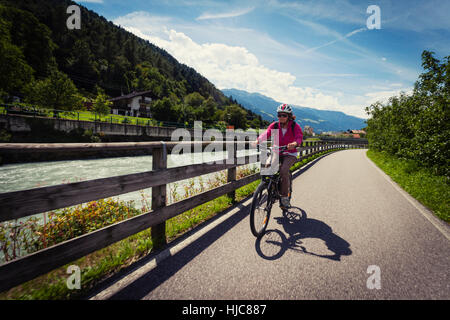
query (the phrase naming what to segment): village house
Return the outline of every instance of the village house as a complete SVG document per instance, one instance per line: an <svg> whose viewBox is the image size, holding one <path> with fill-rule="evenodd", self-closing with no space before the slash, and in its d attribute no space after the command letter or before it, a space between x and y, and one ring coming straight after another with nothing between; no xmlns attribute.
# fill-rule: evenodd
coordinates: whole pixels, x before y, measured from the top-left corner
<svg viewBox="0 0 450 320"><path fill-rule="evenodd" d="M111 107L112 114L128 116L136 117L140 117L151 118L150 105L152 101L150 97L151 91L143 91L141 92L133 92L129 94L109 99L113 104Z"/></svg>
<svg viewBox="0 0 450 320"><path fill-rule="evenodd" d="M348 130L349 135L353 137L354 138L361 138L361 136L362 134L364 138L366 134L367 133L363 130Z"/></svg>
<svg viewBox="0 0 450 320"><path fill-rule="evenodd" d="M365 134L367 133L363 130L349 130L349 133L356 134Z"/></svg>
<svg viewBox="0 0 450 320"><path fill-rule="evenodd" d="M311 127L307 125L305 125L303 129L303 132L307 135L311 136L315 136L314 129Z"/></svg>

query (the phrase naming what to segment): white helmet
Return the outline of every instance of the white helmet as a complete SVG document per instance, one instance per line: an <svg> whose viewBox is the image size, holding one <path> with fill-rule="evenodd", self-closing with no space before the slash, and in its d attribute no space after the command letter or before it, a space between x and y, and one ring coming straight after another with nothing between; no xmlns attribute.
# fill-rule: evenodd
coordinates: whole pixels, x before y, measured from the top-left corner
<svg viewBox="0 0 450 320"><path fill-rule="evenodd" d="M277 109L277 113L283 112L284 113L292 114L292 108L287 104L281 104Z"/></svg>

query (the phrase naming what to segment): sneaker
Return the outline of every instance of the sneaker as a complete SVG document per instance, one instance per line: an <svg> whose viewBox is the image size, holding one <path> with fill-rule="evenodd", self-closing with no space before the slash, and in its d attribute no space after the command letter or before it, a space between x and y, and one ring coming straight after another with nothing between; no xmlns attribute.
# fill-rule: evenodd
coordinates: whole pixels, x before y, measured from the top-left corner
<svg viewBox="0 0 450 320"><path fill-rule="evenodd" d="M289 208L291 207L290 202L290 201L289 197L281 197L280 202L280 207L285 208Z"/></svg>

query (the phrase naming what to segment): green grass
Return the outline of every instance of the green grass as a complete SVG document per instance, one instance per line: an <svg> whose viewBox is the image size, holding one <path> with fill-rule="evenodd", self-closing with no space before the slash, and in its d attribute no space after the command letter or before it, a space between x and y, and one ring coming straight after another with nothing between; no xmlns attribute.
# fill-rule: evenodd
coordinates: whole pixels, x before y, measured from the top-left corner
<svg viewBox="0 0 450 320"><path fill-rule="evenodd" d="M77 111L73 113L67 113L61 114L61 118L72 120L89 121L99 121L103 122L120 124L143 125L147 125L156 126L161 125L161 123L153 119L148 118L127 116L110 114L105 116L100 116L93 113L89 111Z"/></svg>
<svg viewBox="0 0 450 320"><path fill-rule="evenodd" d="M127 238L66 265L0 294L0 299L24 299L28 300L49 299L76 299L83 295L100 281L128 266L149 253L153 250L153 244L151 238L151 229L147 229ZM234 205L232 199L224 195L166 221L166 235L169 242ZM66 280L69 276L66 272L68 265L78 265L81 270L82 290L69 290L66 285ZM261 181L257 180L236 190L236 201L241 201L253 193ZM291 171L297 170L307 163L327 153L338 150L332 149L315 155L303 160L292 167ZM212 183L218 183L219 179Z"/></svg>
<svg viewBox="0 0 450 320"><path fill-rule="evenodd" d="M432 173L430 169L420 166L420 164L413 160L397 158L384 152L380 152L368 149L367 156L394 181L413 197L430 209L441 219L450 223L450 178L443 176L438 176Z"/></svg>
<svg viewBox="0 0 450 320"><path fill-rule="evenodd" d="M96 115L95 113L88 111L79 110L79 111L68 112L61 111L58 116L59 118L64 119L72 120L89 121L93 122L95 121L99 121L111 123L122 124L139 125L162 126L162 122L157 121L154 119L148 118L127 116L110 114L103 116ZM43 116L50 117L54 116L53 110L47 109L37 109L41 114ZM5 108L0 106L0 114L6 113ZM31 116L32 108L29 111Z"/></svg>

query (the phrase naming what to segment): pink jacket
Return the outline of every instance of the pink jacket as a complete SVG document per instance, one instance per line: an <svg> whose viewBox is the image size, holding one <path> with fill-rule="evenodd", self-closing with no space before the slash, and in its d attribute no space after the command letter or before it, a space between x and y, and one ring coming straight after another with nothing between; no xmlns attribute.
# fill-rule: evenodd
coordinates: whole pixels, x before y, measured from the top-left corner
<svg viewBox="0 0 450 320"><path fill-rule="evenodd" d="M277 145L277 140L275 143L276 145L283 146L287 145L292 142L296 141L300 147L303 139L303 134L300 125L296 123L294 127L294 132L292 132L292 120L288 122L286 135L285 133L284 137L281 130L281 125L278 121L278 125L279 131L278 136L279 140ZM278 130L273 128L277 122L272 122L274 123L270 124L266 131L260 135L257 139L258 143L260 143L270 138L271 136L272 130ZM291 150L295 153L297 151Z"/></svg>

